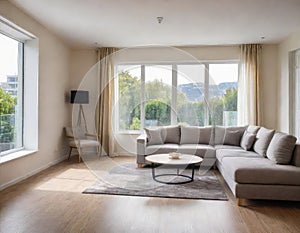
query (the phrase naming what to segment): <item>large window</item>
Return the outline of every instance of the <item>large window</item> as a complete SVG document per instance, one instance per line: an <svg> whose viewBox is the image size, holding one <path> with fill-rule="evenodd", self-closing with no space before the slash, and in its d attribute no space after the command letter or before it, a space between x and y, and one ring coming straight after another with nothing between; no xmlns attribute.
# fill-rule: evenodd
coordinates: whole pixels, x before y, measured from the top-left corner
<svg viewBox="0 0 300 233"><path fill-rule="evenodd" d="M0 107L0 150L1 156L12 150L15 150L23 147L23 43L17 41L0 33Z"/></svg>
<svg viewBox="0 0 300 233"><path fill-rule="evenodd" d="M237 125L237 91L238 69L238 63L202 63L200 64L150 64L128 65L117 65L118 78L116 84L116 91L117 123L119 131L140 130L149 126L157 126L175 124L184 124L202 126L215 124L216 125Z"/></svg>

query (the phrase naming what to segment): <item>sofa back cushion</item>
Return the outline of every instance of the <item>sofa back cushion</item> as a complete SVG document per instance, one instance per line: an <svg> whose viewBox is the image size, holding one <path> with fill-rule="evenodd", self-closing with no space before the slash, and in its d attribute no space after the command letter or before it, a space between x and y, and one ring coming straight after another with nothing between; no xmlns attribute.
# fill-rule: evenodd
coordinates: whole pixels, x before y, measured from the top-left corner
<svg viewBox="0 0 300 233"><path fill-rule="evenodd" d="M296 144L293 152L292 161L292 165L297 166L295 167L300 167L300 144Z"/></svg>
<svg viewBox="0 0 300 233"><path fill-rule="evenodd" d="M213 133L212 127L207 127L189 126L181 126L181 135L180 144L210 144L210 143L212 136L212 131Z"/></svg>
<svg viewBox="0 0 300 233"><path fill-rule="evenodd" d="M161 128L161 132L162 138L164 143L170 143L179 144L180 142L181 133L180 130L180 126L166 126Z"/></svg>
<svg viewBox="0 0 300 233"><path fill-rule="evenodd" d="M263 127L261 127L258 132L256 137L256 141L254 144L253 149L254 151L262 156L266 157L267 150L270 143L275 132L275 130L268 129Z"/></svg>
<svg viewBox="0 0 300 233"><path fill-rule="evenodd" d="M147 135L148 140L147 141L147 145L159 145L163 144L163 140L161 130L161 128L144 128L145 131Z"/></svg>
<svg viewBox="0 0 300 233"><path fill-rule="evenodd" d="M215 137L214 144L217 145L223 145L221 144L228 145L240 146L240 141L244 132L245 131L247 126L235 127L228 127L216 126L215 129Z"/></svg>
<svg viewBox="0 0 300 233"><path fill-rule="evenodd" d="M278 164L289 164L291 160L293 153L296 141L297 141L296 137L284 133L278 132L276 132L273 137L267 150L267 157Z"/></svg>

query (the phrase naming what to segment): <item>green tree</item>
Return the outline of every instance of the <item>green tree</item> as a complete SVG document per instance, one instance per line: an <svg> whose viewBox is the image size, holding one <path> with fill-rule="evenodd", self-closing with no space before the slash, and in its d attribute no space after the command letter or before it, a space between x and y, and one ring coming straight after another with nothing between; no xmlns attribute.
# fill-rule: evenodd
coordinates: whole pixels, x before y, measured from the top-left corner
<svg viewBox="0 0 300 233"><path fill-rule="evenodd" d="M145 105L145 119L148 120L155 120L157 121L157 125L169 125L171 122L171 110L170 105L165 103L164 101L157 99L148 100Z"/></svg>
<svg viewBox="0 0 300 233"><path fill-rule="evenodd" d="M1 143L5 143L12 142L14 138L14 127L11 123L11 114L14 114L15 110L15 106L17 102L17 100L14 96L13 98L9 93L5 93L0 87L0 141Z"/></svg>
<svg viewBox="0 0 300 233"><path fill-rule="evenodd" d="M120 128L126 130L130 129L133 119L136 118L140 119L140 112L138 108L140 104L141 96L141 81L138 77L134 77L130 75L128 71L119 74L119 96L118 100L119 114L119 120Z"/></svg>
<svg viewBox="0 0 300 233"><path fill-rule="evenodd" d="M229 88L231 89L227 89L223 97L224 103L224 110L227 111L237 111L237 89L233 88Z"/></svg>
<svg viewBox="0 0 300 233"><path fill-rule="evenodd" d="M132 123L129 128L131 129L129 130L139 130L141 127L141 123L140 119L135 117L135 118L132 119Z"/></svg>

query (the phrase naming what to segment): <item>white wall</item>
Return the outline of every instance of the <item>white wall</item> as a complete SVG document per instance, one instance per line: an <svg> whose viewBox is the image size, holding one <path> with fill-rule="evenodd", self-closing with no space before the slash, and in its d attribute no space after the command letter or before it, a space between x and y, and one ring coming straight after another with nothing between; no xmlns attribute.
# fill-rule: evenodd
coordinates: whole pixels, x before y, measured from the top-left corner
<svg viewBox="0 0 300 233"><path fill-rule="evenodd" d="M300 48L300 31L290 36L279 45L278 64L279 69L278 86L278 100L277 98L278 105L278 126L279 130L283 131L288 133L290 125L289 120L289 100L290 102L289 93L289 84L290 80L289 69L289 54L290 52Z"/></svg>
<svg viewBox="0 0 300 233"><path fill-rule="evenodd" d="M261 78L261 96L262 102L261 100L262 120L262 126L275 129L277 128L277 104L278 106L277 99L277 88L278 66L278 45L263 45L262 54Z"/></svg>
<svg viewBox="0 0 300 233"><path fill-rule="evenodd" d="M165 61L191 61L196 59L200 61L238 60L240 53L239 46L209 46L203 47L190 47L170 48L166 47L154 48L130 48L121 50L116 57L116 62L142 62ZM276 94L278 70L277 67L277 61L278 45L263 45L262 62L262 80L261 84L262 98L262 124L267 127L272 128L276 128L277 120L277 99ZM94 50L75 50L71 52L71 78L72 88L76 88L79 86L87 72L91 69L96 62L96 54ZM135 154L136 148L135 142L138 135L117 134L116 138L120 145L117 152L120 154L128 154L128 151Z"/></svg>
<svg viewBox="0 0 300 233"><path fill-rule="evenodd" d="M69 63L70 53L69 48L43 26L7 1L0 1L0 14L4 17L33 34L39 38L39 128L39 147L38 152L27 156L4 163L0 164L0 187L3 187L44 168L65 158L67 148L65 143L65 139L63 131L64 126L70 124L70 108L65 102L65 93L69 91Z"/></svg>

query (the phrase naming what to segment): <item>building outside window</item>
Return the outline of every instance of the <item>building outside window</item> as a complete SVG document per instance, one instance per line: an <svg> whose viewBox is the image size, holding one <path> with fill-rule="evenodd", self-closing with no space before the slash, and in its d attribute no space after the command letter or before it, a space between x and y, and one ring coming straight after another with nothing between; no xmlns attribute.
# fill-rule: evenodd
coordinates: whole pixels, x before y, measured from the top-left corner
<svg viewBox="0 0 300 233"><path fill-rule="evenodd" d="M0 152L2 156L13 150L19 149L23 147L23 43L13 39L5 35L0 33L0 107Z"/></svg>
<svg viewBox="0 0 300 233"><path fill-rule="evenodd" d="M180 64L154 64L118 65L116 69L118 76L116 83L116 105L118 110L117 117L117 127L119 132L136 130L139 131L145 127L181 124L201 126L210 125L237 125L237 94L238 66L237 62L226 62L222 63Z"/></svg>

